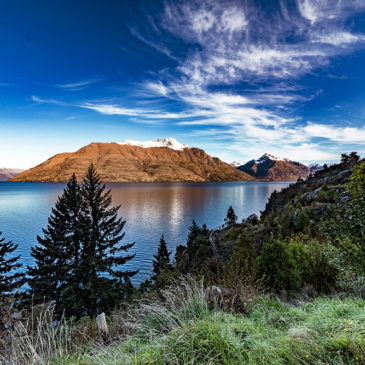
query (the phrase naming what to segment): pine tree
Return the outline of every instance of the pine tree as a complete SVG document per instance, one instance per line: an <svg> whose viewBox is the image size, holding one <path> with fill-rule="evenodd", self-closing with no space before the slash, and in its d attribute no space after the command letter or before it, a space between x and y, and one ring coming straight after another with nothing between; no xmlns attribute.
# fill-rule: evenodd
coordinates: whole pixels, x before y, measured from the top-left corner
<svg viewBox="0 0 365 365"><path fill-rule="evenodd" d="M153 265L153 269L154 277L155 278L161 273L165 271L171 267L170 260L171 251L169 252L163 235L162 235L159 243L157 255L154 255Z"/></svg>
<svg viewBox="0 0 365 365"><path fill-rule="evenodd" d="M188 246L191 245L194 240L198 235L200 232L200 228L196 223L194 219L192 222L192 224L189 228L188 240L187 241Z"/></svg>
<svg viewBox="0 0 365 365"><path fill-rule="evenodd" d="M234 210L232 206L231 205L228 209L226 219L225 217L225 222L230 225L235 224L237 220L237 216L235 214Z"/></svg>
<svg viewBox="0 0 365 365"><path fill-rule="evenodd" d="M80 271L82 275L82 289L79 296L79 301L83 306L87 315L94 316L103 311L109 311L119 303L131 286L130 278L139 271L123 271L119 268L136 255L122 255L122 251L128 251L135 243L123 245L119 243L125 235L123 229L126 221L117 216L120 206L112 207L111 191L106 189L92 163L88 169L82 184L81 193L83 201L82 214L85 224L85 228L83 232L83 247L80 259Z"/></svg>
<svg viewBox="0 0 365 365"><path fill-rule="evenodd" d="M208 236L209 231L206 224L203 224L202 226L201 233L206 236L207 234Z"/></svg>
<svg viewBox="0 0 365 365"><path fill-rule="evenodd" d="M2 301L7 294L11 294L14 290L20 287L24 282L24 277L22 273L17 270L22 266L18 261L21 255L13 256L14 251L19 247L11 241L5 243L5 238L2 237L2 232L0 232L0 301Z"/></svg>
<svg viewBox="0 0 365 365"><path fill-rule="evenodd" d="M67 316L73 315L78 305L79 281L77 278L80 260L81 240L83 233L83 224L81 214L81 202L80 188L74 173L66 185L63 193L58 199L48 220L47 228L42 230L44 237L37 236L38 245L31 248L31 254L35 261L36 266L28 268L30 292L35 303L46 301L55 300L57 304L56 308L61 313L64 311Z"/></svg>

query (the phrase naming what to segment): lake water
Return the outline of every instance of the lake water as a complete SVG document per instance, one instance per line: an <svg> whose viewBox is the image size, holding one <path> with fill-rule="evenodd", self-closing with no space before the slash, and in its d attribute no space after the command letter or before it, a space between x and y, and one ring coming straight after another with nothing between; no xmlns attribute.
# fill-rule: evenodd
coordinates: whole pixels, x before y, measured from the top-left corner
<svg viewBox="0 0 365 365"><path fill-rule="evenodd" d="M112 189L113 204L121 205L120 214L126 221L124 243L135 241L135 245L131 251L137 256L124 267L129 268L139 268L140 272L134 277L133 282L138 283L149 277L152 267L152 260L157 248L161 234L164 234L169 249L175 252L175 247L181 244L185 244L188 230L194 218L199 225L207 224L208 228L215 228L223 223L228 208L231 204L240 220L254 213L258 214L263 210L270 195L274 190L278 191L287 186L290 182L226 182L222 183L117 183L107 184L108 188ZM11 240L19 245L18 252L21 256L21 262L25 265L32 265L33 261L30 255L30 247L37 243L36 236L42 234L42 228L46 227L48 217L57 198L62 192L65 185L60 183L24 183L0 182L0 228L6 240Z"/></svg>

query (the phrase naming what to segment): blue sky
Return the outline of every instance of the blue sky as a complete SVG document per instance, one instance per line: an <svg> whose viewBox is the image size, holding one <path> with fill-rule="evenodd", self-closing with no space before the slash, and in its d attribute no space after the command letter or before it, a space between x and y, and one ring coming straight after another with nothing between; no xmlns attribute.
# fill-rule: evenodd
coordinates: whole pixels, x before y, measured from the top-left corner
<svg viewBox="0 0 365 365"><path fill-rule="evenodd" d="M226 161L255 159L266 152L305 162L337 160L340 153L354 151L365 154L365 0L349 0L173 1L81 0L2 0L0 6L0 167L28 168L42 162L57 153L75 150L91 142L120 142L128 139L147 140L172 136L183 143L203 148L209 153Z"/></svg>

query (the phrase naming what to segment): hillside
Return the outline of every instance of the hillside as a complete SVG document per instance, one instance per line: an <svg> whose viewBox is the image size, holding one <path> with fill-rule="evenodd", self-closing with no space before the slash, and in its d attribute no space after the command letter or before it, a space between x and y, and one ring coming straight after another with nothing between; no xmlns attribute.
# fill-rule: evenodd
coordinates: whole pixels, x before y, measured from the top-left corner
<svg viewBox="0 0 365 365"><path fill-rule="evenodd" d="M6 181L10 179L23 171L23 170L18 169L0 168L0 181Z"/></svg>
<svg viewBox="0 0 365 365"><path fill-rule="evenodd" d="M202 150L185 146L172 139L147 142L127 141L123 143L92 143L72 153L64 153L58 154L41 164L20 174L10 181L18 181L62 182L67 181L74 171L80 180L90 162L94 163L103 181L108 182L194 182L245 181L256 180L251 176L238 170L217 158L210 156Z"/></svg>
<svg viewBox="0 0 365 365"><path fill-rule="evenodd" d="M195 235L190 236L187 245L178 247L175 258L177 271L184 273L195 273L215 282L218 273L227 270L227 266L232 265L236 271L240 266L245 273L247 264L257 278L265 277L265 284L268 290L278 290L283 289L294 292L307 285L311 285L316 293L328 292L343 286L349 286L348 277L364 277L357 272L363 272L364 242L363 220L364 214L363 193L355 193L365 187L365 174L361 172L365 167L365 161L358 161L355 157L349 160L326 168L305 179L291 184L286 188L272 194L260 216L252 215L240 222L228 223L215 230L210 231L203 227L194 229ZM365 286L352 280L351 289L365 294ZM355 167L357 188L349 187ZM337 257L330 256L339 250L345 250ZM334 248L328 249L332 245L340 245ZM347 246L342 246L342 240ZM341 277L346 272L347 277Z"/></svg>
<svg viewBox="0 0 365 365"><path fill-rule="evenodd" d="M252 160L243 165L237 167L239 170L244 172L255 178L270 181L294 181L300 178L306 178L310 173L310 168L307 166L298 162L291 161L287 159L281 159L273 156L269 154L265 154L256 160Z"/></svg>

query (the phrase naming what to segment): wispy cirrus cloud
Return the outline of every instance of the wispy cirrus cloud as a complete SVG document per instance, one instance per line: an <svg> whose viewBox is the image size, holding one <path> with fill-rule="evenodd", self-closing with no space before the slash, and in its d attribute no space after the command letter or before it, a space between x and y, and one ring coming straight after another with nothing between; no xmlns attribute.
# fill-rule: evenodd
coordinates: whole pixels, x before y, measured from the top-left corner
<svg viewBox="0 0 365 365"><path fill-rule="evenodd" d="M345 20L351 15L365 8L363 2L351 0L346 1L316 0L298 0L294 9L289 7L287 2L281 2L281 7L266 13L251 2L241 3L232 0L222 6L220 2L212 1L173 3L167 3L160 21L161 26L176 36L200 46L191 52L181 61L178 70L191 81L207 84L217 82L229 83L244 79L273 77L278 78L298 77L316 68L327 64L332 56L348 52L359 46L364 40L364 35L355 33L345 29Z"/></svg>
<svg viewBox="0 0 365 365"><path fill-rule="evenodd" d="M221 133L215 126L223 127L238 144L255 144L260 148L275 150L278 145L286 149L289 155L294 147L302 153L302 159L312 155L308 150L314 148L319 157L334 155L323 150L333 148L327 144L334 143L348 144L352 143L365 144L362 127L344 128L332 125L324 125L300 121L290 113L292 104L304 103L317 95L320 90L311 96L303 96L293 84L303 76L330 65L332 59L355 51L365 46L365 35L352 30L347 21L349 17L365 10L365 2L358 0L339 1L335 0L296 0L294 4L279 0L274 10L267 11L251 2L226 1L223 7L221 2L205 0L206 1L167 2L159 18L153 20L153 26L144 41L154 48L160 41L177 62L176 67L157 75L157 79L145 81L144 87L158 97L167 98L184 103L194 116L193 120L181 120L178 124L194 128L205 127L195 133L199 135ZM168 43L169 37L162 38L163 31L189 45L189 51L182 55L179 49L174 55L174 45ZM320 144L311 142L321 137L325 142ZM134 34L138 34L138 30L134 28ZM211 90L221 88L219 92ZM243 83L245 87L237 88Z"/></svg>
<svg viewBox="0 0 365 365"><path fill-rule="evenodd" d="M39 104L51 104L63 106L67 106L68 104L63 102L59 100L53 99L47 99L41 98L37 96L33 95L31 98L32 101Z"/></svg>
<svg viewBox="0 0 365 365"><path fill-rule="evenodd" d="M67 90L72 91L78 91L83 90L94 84L95 84L105 79L102 78L93 78L95 79L91 79L74 82L68 83L55 84L56 87Z"/></svg>

